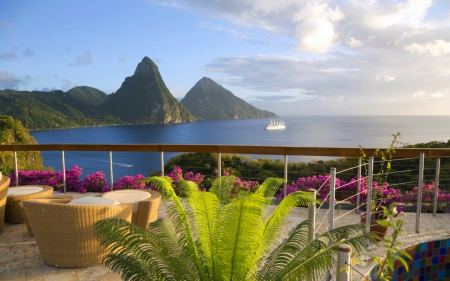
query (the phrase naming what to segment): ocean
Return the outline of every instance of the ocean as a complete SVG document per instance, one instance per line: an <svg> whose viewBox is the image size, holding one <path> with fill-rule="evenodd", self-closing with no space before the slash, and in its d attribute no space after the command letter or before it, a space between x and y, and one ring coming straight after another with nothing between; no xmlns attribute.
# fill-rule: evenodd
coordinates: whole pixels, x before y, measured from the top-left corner
<svg viewBox="0 0 450 281"><path fill-rule="evenodd" d="M41 144L218 144L241 145L285 146L346 147L357 147L361 145L368 148L386 148L392 139L392 135L398 132L402 134L400 141L406 144L413 144L434 141L443 141L447 142L450 138L450 116L285 116L284 121L287 126L285 130L263 130L270 123L269 119L222 120L212 121L200 121L192 123L176 124L128 125L91 127L57 130L33 131L29 133ZM160 170L160 154L145 152L136 153L118 152L113 152L113 162L114 180L127 175L148 174ZM76 165L84 169L82 177L97 171L103 171L109 178L109 152L77 152L65 151L66 170ZM61 152L42 152L45 167L51 166L56 170L62 170ZM325 159L327 158L309 157L289 157L289 161L309 161L313 159ZM163 157L167 160L178 153L165 153Z"/></svg>

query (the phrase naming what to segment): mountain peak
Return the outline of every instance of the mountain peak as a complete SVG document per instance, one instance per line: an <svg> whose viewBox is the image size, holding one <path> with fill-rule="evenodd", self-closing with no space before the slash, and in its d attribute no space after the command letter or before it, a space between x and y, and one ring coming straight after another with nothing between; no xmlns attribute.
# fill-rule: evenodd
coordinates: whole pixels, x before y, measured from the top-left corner
<svg viewBox="0 0 450 281"><path fill-rule="evenodd" d="M232 119L257 118L266 118L271 117L276 119L277 115L271 112L260 110L241 99L211 79L203 76L190 90L180 102L196 117L200 119L207 120Z"/></svg>
<svg viewBox="0 0 450 281"><path fill-rule="evenodd" d="M157 66L151 59L146 56L142 59L142 60L137 66L134 74L136 74L140 73L146 75L150 75L156 71L157 72L159 71Z"/></svg>

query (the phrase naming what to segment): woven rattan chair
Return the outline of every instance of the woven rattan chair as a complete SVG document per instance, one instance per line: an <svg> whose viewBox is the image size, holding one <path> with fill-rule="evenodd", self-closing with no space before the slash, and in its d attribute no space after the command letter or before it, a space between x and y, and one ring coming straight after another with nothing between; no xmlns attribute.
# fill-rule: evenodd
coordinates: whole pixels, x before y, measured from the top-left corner
<svg viewBox="0 0 450 281"><path fill-rule="evenodd" d="M16 224L22 223L24 222L20 208L19 203L29 199L35 199L47 197L52 195L54 190L52 186L40 185L34 185L30 186L9 187L10 192L20 188L39 187L43 188L40 191L26 194L17 195L13 195L7 196L7 199L5 211L5 219L3 220Z"/></svg>
<svg viewBox="0 0 450 281"><path fill-rule="evenodd" d="M0 232L1 234L4 228L4 224L5 210L7 194L10 181L10 178L6 176L2 176L0 180Z"/></svg>
<svg viewBox="0 0 450 281"><path fill-rule="evenodd" d="M67 195L58 195L54 196L49 196L39 199L48 199L55 203L68 203L74 200L76 198L75 197ZM31 227L29 223L28 219L24 210L22 202L19 203L19 204L22 216L23 219L26 225L28 233L31 237L34 237L34 235Z"/></svg>
<svg viewBox="0 0 450 281"><path fill-rule="evenodd" d="M129 205L133 205L132 223L143 228L148 228L149 224L154 221L158 219L158 212L162 197L160 193L156 191L152 190L145 189L139 190L129 189L131 190L120 190L107 192L100 195L99 196L113 199L122 204ZM126 200L130 198L127 195L123 196L121 195L129 191L132 192L145 192L150 194L149 198L133 202L133 200Z"/></svg>
<svg viewBox="0 0 450 281"><path fill-rule="evenodd" d="M86 205L58 203L51 199L35 199L31 200L27 200L22 203L27 217L34 234L43 262L49 265L57 267L86 267L101 263L102 257L106 254L105 250L94 237L92 227L94 223L103 219L115 217L131 221L131 206L121 205Z"/></svg>

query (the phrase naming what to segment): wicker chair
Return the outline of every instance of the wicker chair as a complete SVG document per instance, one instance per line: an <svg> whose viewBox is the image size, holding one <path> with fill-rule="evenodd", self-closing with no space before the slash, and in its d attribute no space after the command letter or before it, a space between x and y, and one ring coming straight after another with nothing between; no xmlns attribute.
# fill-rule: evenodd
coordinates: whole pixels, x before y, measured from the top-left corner
<svg viewBox="0 0 450 281"><path fill-rule="evenodd" d="M135 189L127 189L123 190L111 191L98 195L98 196L105 197L113 199L118 202L125 205L133 205L132 223L143 228L147 229L150 223L158 219L158 212L162 197L160 193L154 190L142 189L137 190ZM137 201L132 198L135 196L129 196L128 192L134 194L142 192L148 193L151 195L147 198L142 200Z"/></svg>
<svg viewBox="0 0 450 281"><path fill-rule="evenodd" d="M55 203L68 203L74 200L76 198L75 197L67 195L58 195L54 196L49 196L39 199L48 199ZM23 203L21 201L19 204L22 216L23 219L26 225L28 233L31 237L35 237L34 236L32 229L30 225L24 209L23 207Z"/></svg>
<svg viewBox="0 0 450 281"><path fill-rule="evenodd" d="M89 205L58 203L51 199L34 199L32 200L27 200L22 203L27 217L34 234L43 262L49 265L57 267L86 267L101 263L102 257L106 254L106 250L101 246L94 236L92 228L94 223L103 219L115 217L131 221L131 206L121 205Z"/></svg>
<svg viewBox="0 0 450 281"><path fill-rule="evenodd" d="M6 176L2 176L0 180L0 232L1 234L4 228L4 224L5 210L7 194L10 181L10 178Z"/></svg>
<svg viewBox="0 0 450 281"><path fill-rule="evenodd" d="M29 199L35 199L47 197L52 195L54 190L52 186L40 185L33 185L31 186L27 186L9 187L9 191L15 191L20 188L39 187L43 188L40 191L26 194L15 195L11 195L7 196L7 199L5 211L5 218L4 220L15 224L19 224L24 222L20 208L19 203Z"/></svg>

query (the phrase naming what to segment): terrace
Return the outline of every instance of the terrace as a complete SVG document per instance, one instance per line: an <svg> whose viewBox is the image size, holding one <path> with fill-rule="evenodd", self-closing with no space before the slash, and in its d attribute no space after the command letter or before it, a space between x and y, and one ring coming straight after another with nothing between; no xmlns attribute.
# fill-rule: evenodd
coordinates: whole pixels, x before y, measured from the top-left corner
<svg viewBox="0 0 450 281"><path fill-rule="evenodd" d="M102 265L85 268L70 269L47 266L39 259L39 251L34 238L27 235L25 224L15 224L5 223L5 228L0 237L0 280L120 280L120 278ZM355 148L288 147L227 146L215 145L62 145L0 145L0 151L61 151L64 156L63 151L108 151L112 153L116 151L139 152L161 152L161 164L162 170L164 161L163 152L203 152L222 153L268 155L276 155L284 157L284 176L286 183L297 180L288 177L287 163L289 156L359 157L359 149ZM429 241L450 238L450 215L443 213L437 213L405 212L405 216L400 218L405 221L405 233L400 238L406 247ZM332 208L320 208L316 214L316 232L325 232L329 227L331 217L335 226L352 224L359 220L360 216L355 210L345 210L336 206ZM425 158L437 159L450 157L450 149L398 149L394 157L401 159L420 158L421 153ZM353 276L356 281L363 278L358 272L365 274L374 265L373 256L384 256L384 249L371 245L354 266ZM283 233L287 234L295 225L308 218L307 208L295 208L288 221ZM417 173L426 169L440 170L437 164L432 167L416 167ZM165 207L162 203L159 213L160 217L166 217ZM422 178L422 182L435 182L436 178ZM91 194L70 193L70 195L77 197ZM364 149L369 156L373 153L374 149ZM225 169L218 160L218 170ZM330 216L330 210L334 210L333 216ZM438 171L436 175L439 182ZM419 182L414 183L418 186Z"/></svg>

